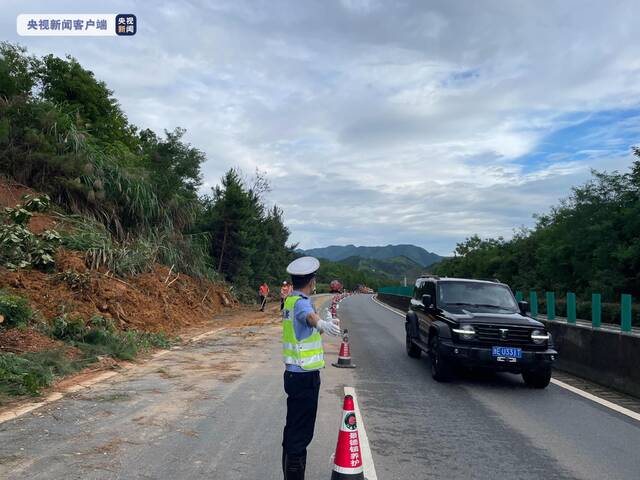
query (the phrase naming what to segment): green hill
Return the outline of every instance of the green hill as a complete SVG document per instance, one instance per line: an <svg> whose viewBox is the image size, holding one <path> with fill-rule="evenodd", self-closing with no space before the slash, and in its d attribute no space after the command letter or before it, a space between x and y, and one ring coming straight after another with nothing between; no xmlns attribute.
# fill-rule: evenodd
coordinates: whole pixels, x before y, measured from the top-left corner
<svg viewBox="0 0 640 480"><path fill-rule="evenodd" d="M358 285L365 285L374 289L394 283L394 279L387 276L380 272L372 271L366 268L360 269L355 266L339 262L333 262L329 260L323 259L317 277L319 291L323 291L322 286L328 290L328 285L332 280L337 279L349 290L353 290Z"/></svg>
<svg viewBox="0 0 640 480"><path fill-rule="evenodd" d="M373 273L371 274L383 275L397 281L402 280L406 276L407 282L412 283L418 275L424 272L425 268L410 258L403 256L392 257L383 260L352 256L339 261L360 271Z"/></svg>
<svg viewBox="0 0 640 480"><path fill-rule="evenodd" d="M404 256L412 260L424 268L442 260L441 256L414 245L402 244L400 245L374 246L357 246L353 245L339 246L333 246L304 250L305 254L334 261L340 261L352 257L358 257L381 260Z"/></svg>

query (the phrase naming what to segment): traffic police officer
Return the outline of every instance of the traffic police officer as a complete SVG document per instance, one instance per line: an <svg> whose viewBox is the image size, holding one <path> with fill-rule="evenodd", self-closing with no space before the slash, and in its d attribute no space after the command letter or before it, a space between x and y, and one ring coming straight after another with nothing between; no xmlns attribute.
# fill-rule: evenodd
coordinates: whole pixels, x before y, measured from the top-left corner
<svg viewBox="0 0 640 480"><path fill-rule="evenodd" d="M336 336L340 335L339 320L324 320L317 314L309 297L315 290L315 275L321 263L315 258L306 256L296 259L288 265L287 271L291 276L294 291L285 299L283 314L283 360L285 364L284 381L284 388L287 395L287 406L286 423L283 435L283 471L285 480L304 480L307 448L313 437L317 408L320 383L319 370L324 367L324 354L320 334L324 332Z"/></svg>

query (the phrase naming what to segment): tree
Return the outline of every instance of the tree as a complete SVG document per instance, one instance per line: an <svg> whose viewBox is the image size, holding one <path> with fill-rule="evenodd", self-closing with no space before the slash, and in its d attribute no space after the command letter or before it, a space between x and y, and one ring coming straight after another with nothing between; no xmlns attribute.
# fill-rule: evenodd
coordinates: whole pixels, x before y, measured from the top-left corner
<svg viewBox="0 0 640 480"><path fill-rule="evenodd" d="M640 294L640 183L640 149L634 148L636 159L627 173L592 172L592 179L583 185L574 188L571 195L545 214L536 216L536 226L530 231L522 231L506 242L501 239L480 239L476 234L456 246L456 257L442 261L435 269L436 273L450 276L497 277L516 288L533 288L563 292L573 291L587 297L592 292L600 292L612 302L622 293Z"/></svg>
<svg viewBox="0 0 640 480"><path fill-rule="evenodd" d="M221 185L214 188L212 196L204 198L205 205L196 228L202 232L206 232L210 239L210 254L214 258L218 271L229 281L242 285L248 286L253 282L276 282L286 277L285 267L293 257L293 247L287 246L289 231L283 223L282 212L276 205L267 210L260 195L269 189L264 175L258 172L251 187L247 187L240 172L235 169L229 169L221 180Z"/></svg>
<svg viewBox="0 0 640 480"><path fill-rule="evenodd" d="M5 42L0 42L0 98L8 98L20 95L25 97L29 96L36 83L36 79L32 74L34 67L38 62L37 58L27 56L25 48Z"/></svg>
<svg viewBox="0 0 640 480"><path fill-rule="evenodd" d="M154 183L158 197L163 200L168 200L176 194L186 198L193 199L197 197L197 189L201 184L202 179L200 167L205 160L205 156L203 152L182 141L187 130L177 127L171 132L165 130L165 140L160 139L153 131L146 129L140 132L140 141L142 150L145 156L145 165L150 173L150 179Z"/></svg>
<svg viewBox="0 0 640 480"><path fill-rule="evenodd" d="M122 148L129 149L135 151L137 147L136 128L128 122L112 92L105 83L96 79L91 71L85 69L71 56L62 59L53 55L47 55L37 65L36 72L39 85L41 98L62 106L65 111L73 115L77 115L82 121L82 127L95 136L104 146L108 146L110 152L121 152Z"/></svg>

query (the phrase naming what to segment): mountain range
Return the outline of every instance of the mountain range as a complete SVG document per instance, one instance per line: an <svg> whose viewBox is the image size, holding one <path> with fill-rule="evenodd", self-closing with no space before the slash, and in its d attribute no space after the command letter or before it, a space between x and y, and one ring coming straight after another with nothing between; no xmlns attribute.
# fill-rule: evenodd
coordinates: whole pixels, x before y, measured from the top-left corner
<svg viewBox="0 0 640 480"><path fill-rule="evenodd" d="M386 259L376 259L353 256L340 260L339 263L347 265L359 271L369 272L379 275L381 274L392 279L400 281L406 278L409 283L413 283L416 278L427 270L427 269L408 257L404 256L391 257Z"/></svg>
<svg viewBox="0 0 640 480"><path fill-rule="evenodd" d="M360 257L364 259L386 260L397 257L405 257L411 260L421 267L427 267L442 260L444 257L426 250L424 248L408 244L402 244L398 245L376 246L357 246L353 245L337 246L331 246L304 250L304 254L335 261L341 261L351 257Z"/></svg>

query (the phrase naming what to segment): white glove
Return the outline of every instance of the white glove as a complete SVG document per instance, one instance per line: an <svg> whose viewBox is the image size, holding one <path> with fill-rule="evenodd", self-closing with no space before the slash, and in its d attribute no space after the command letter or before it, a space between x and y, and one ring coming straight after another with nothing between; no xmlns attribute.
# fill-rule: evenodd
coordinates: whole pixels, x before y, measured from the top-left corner
<svg viewBox="0 0 640 480"><path fill-rule="evenodd" d="M339 319L327 320L320 319L315 327L321 332L325 332L330 335L335 336L339 336L341 333L341 331L339 323Z"/></svg>

